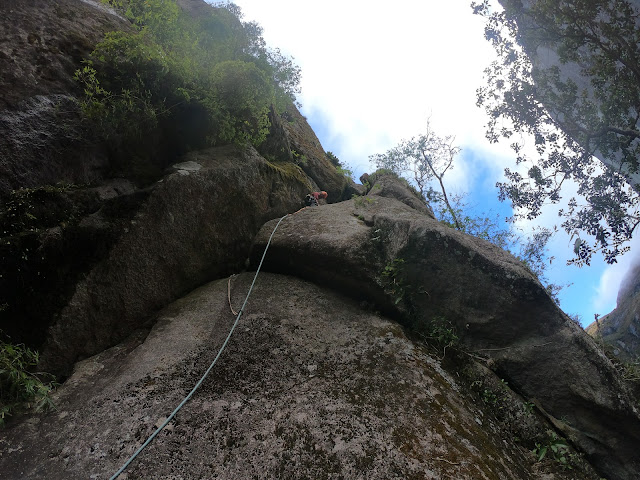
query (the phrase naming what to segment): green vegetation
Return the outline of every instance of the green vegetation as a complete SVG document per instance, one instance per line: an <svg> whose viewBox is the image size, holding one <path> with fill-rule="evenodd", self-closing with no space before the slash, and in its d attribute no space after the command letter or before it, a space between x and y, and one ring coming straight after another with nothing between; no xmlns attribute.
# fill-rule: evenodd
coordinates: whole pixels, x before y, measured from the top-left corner
<svg viewBox="0 0 640 480"><path fill-rule="evenodd" d="M623 362L623 369L622 376L626 381L631 382L640 383L640 360L629 362Z"/></svg>
<svg viewBox="0 0 640 480"><path fill-rule="evenodd" d="M306 156L306 155L300 153L294 149L292 149L291 152L294 160L297 165L301 165L305 166L308 164L308 160Z"/></svg>
<svg viewBox="0 0 640 480"><path fill-rule="evenodd" d="M305 184L308 190L312 189L311 184L299 165L295 163L279 161L272 156L268 155L265 162L266 166L272 170L278 173L283 180L298 182Z"/></svg>
<svg viewBox="0 0 640 480"><path fill-rule="evenodd" d="M542 442L536 442L535 447L532 452L536 457L538 462L542 461L546 456L558 462L564 467L570 469L572 468L570 461L571 457L570 449L567 443L554 432L550 431L546 440Z"/></svg>
<svg viewBox="0 0 640 480"><path fill-rule="evenodd" d="M548 259L546 253L546 246L554 231L549 229L540 229L526 236L504 225L504 221L497 215L471 213L473 210L466 200L468 194L448 195L445 182L445 174L453 168L460 148L454 145L454 136L439 137L427 122L426 133L409 140L404 140L397 146L382 154L371 155L370 159L380 169L370 177L383 173L391 173L399 176L418 197L427 201L434 209L434 214L443 223L462 232L482 238L508 251L521 260L526 267L538 277L554 300L558 302L558 293L564 287L549 283L544 274L546 267L554 258ZM435 182L437 189L432 188Z"/></svg>
<svg viewBox="0 0 640 480"><path fill-rule="evenodd" d="M338 167L342 166L342 165L338 157L330 151L327 151L326 154L327 157L331 162L334 166Z"/></svg>
<svg viewBox="0 0 640 480"><path fill-rule="evenodd" d="M473 12L486 18L485 37L494 47L499 57L485 71L485 85L478 89L477 101L488 113L487 137L491 142L508 141L517 156L517 164L527 166L525 175L510 169L505 170L507 182L499 183L501 200L509 199L523 218L532 219L540 215L542 206L561 202L563 185L577 184L577 195L569 199L568 208L557 211L563 219L561 226L575 238L573 264L588 265L594 252L601 251L607 262L614 263L617 257L629 249L628 243L640 222L638 184L640 149L640 132L638 119L640 115L640 31L637 27L638 10L628 0L540 0L524 5L520 2L506 1L504 10L492 8L488 0L472 3ZM528 55L535 56L539 47L556 51L558 61L550 66L533 65ZM527 136L534 139L535 151L530 154L524 151L523 142Z"/></svg>
<svg viewBox="0 0 640 480"><path fill-rule="evenodd" d="M344 167L337 167L337 172L342 175L353 181L354 180L353 176L354 174L352 170L348 168Z"/></svg>
<svg viewBox="0 0 640 480"><path fill-rule="evenodd" d="M53 382L54 376L47 374L37 374L30 372L38 364L38 353L20 344L15 345L0 340L0 426L4 425L7 417L22 410L31 409L37 412L44 411L54 406L49 395L57 384Z"/></svg>
<svg viewBox="0 0 640 480"><path fill-rule="evenodd" d="M355 194L354 193L352 197L354 200L354 206L358 208L362 208L367 206L373 203L374 199L368 196L362 196Z"/></svg>
<svg viewBox="0 0 640 480"><path fill-rule="evenodd" d="M381 283L385 292L393 300L394 306L404 302L403 306L409 310L410 328L415 335L430 345L434 345L445 354L448 348L458 346L460 340L455 325L443 316L434 315L429 321L420 320L414 315L412 297L415 293L415 289L408 283L404 277L405 262L404 258L395 258L385 266L381 272ZM372 243L380 242L382 237L387 234L380 229L372 231Z"/></svg>
<svg viewBox="0 0 640 480"><path fill-rule="evenodd" d="M22 188L11 192L5 204L0 207L0 223L2 227L0 238L6 244L10 243L12 237L25 232L36 232L43 228L51 227L68 220L74 215L65 208L50 209L40 212L42 206L48 202L58 202L62 194L73 189L75 185L63 184L57 185L47 185L35 188Z"/></svg>
<svg viewBox="0 0 640 480"><path fill-rule="evenodd" d="M401 258L397 258L385 266L381 273L381 276L383 280L383 286L387 294L391 295L394 301L394 305L398 305L403 300L404 300L407 293L407 288L401 278L401 273L404 266L405 260Z"/></svg>
<svg viewBox="0 0 640 480"><path fill-rule="evenodd" d="M151 144L160 140L170 142L169 148L179 151L193 147L230 143L260 145L264 140L270 128L269 115L271 108L281 111L292 102L299 91L300 69L278 51L267 48L260 27L254 23L242 23L240 9L232 4L211 8L208 13L194 18L181 10L173 0L104 0L132 22L132 30L111 32L98 44L85 64L74 76L84 87L84 97L80 103L84 113L93 120L114 154L130 162L131 158L148 156Z"/></svg>
<svg viewBox="0 0 640 480"><path fill-rule="evenodd" d="M500 414L502 410L509 410L515 405L510 393L510 388L508 384L504 379L500 379L499 387L493 384L482 380L474 380L471 384L471 388L477 393L484 404L489 407L494 414Z"/></svg>
<svg viewBox="0 0 640 480"><path fill-rule="evenodd" d="M532 402L525 402L523 405L523 409L526 415L528 416L532 415L535 408L535 404Z"/></svg>
<svg viewBox="0 0 640 480"><path fill-rule="evenodd" d="M425 133L409 140L404 140L397 146L384 153L370 156L370 160L376 164L378 168L385 168L399 175L408 175L418 188L419 196L425 198L430 202L440 202L444 204L456 228L460 230L461 226L457 214L450 201L444 183L444 174L453 167L453 161L461 149L453 144L455 138L451 136L441 137L436 135L428 120ZM440 191L434 190L430 184L433 180L437 180Z"/></svg>
<svg viewBox="0 0 640 480"><path fill-rule="evenodd" d="M616 355L616 346L613 340L602 336L599 328L594 337L602 354L606 356L617 371L626 384L636 404L640 407L640 358L637 356L630 358L624 355Z"/></svg>
<svg viewBox="0 0 640 480"><path fill-rule="evenodd" d="M353 175L354 175L353 171L349 168L342 164L338 157L334 154L329 151L325 153L327 157L330 161L336 168L337 172L342 175L353 181L354 179Z"/></svg>
<svg viewBox="0 0 640 480"><path fill-rule="evenodd" d="M442 352L446 354L447 348L458 346L460 340L455 327L451 322L444 317L440 316L434 316L426 325L422 327L418 333L420 337L436 345L444 351Z"/></svg>

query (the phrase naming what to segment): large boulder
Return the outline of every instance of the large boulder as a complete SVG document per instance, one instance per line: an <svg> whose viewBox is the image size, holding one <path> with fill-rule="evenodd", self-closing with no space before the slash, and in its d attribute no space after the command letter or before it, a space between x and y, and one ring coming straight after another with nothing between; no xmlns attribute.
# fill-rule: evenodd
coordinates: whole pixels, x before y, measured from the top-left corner
<svg viewBox="0 0 640 480"><path fill-rule="evenodd" d="M312 159L304 165L305 173L291 161L280 158L263 159L251 148L242 151L231 147L200 150L207 143L203 131L188 126L199 118L186 112L179 125L160 122L158 128L127 146L103 139L96 125L83 116L78 101L84 91L73 75L107 31L133 31L132 24L100 0L5 1L0 18L0 63L0 229L0 331L3 338L40 350L44 347L41 367L62 375L68 374L73 362L114 344L140 325L148 315L198 285L242 268L254 233L266 219L299 209L306 193L324 188L339 197L344 179L329 162ZM283 123L297 131L296 142L307 145L318 140L300 113ZM209 13L213 7L201 0L180 0L178 5L193 16ZM285 127L273 129L267 143L286 144L289 138ZM163 180L165 167L178 162L184 164Z"/></svg>
<svg viewBox="0 0 640 480"><path fill-rule="evenodd" d="M83 219L79 227L114 236L111 246L102 258L96 256L84 275L74 284L72 293L61 310L53 317L41 358L41 368L59 374L68 373L74 362L113 345L144 324L150 315L177 298L205 282L241 270L244 266L254 235L266 220L299 209L309 186L309 181L302 171L293 164L270 164L250 148L219 147L189 154L165 177L147 190L134 209L131 220L112 225L105 209L101 209ZM65 278L60 278L52 282L65 282Z"/></svg>
<svg viewBox="0 0 640 480"><path fill-rule="evenodd" d="M451 325L460 339L461 347L473 356L486 358L490 366L516 390L538 405L571 440L583 450L606 478L631 480L640 470L640 416L617 372L588 335L561 311L534 275L511 254L483 240L458 232L393 198L367 196L339 204L307 209L285 219L275 233L264 268L274 272L292 274L335 288L350 296L371 302L427 337L437 319ZM275 225L273 220L264 226L257 237L253 258L262 250Z"/></svg>
<svg viewBox="0 0 640 480"><path fill-rule="evenodd" d="M424 214L433 219L436 219L433 211L420 193L404 179L392 172L382 169L375 172L371 175L365 174L360 178L365 180L365 193L372 197L379 196L393 198Z"/></svg>
<svg viewBox="0 0 640 480"><path fill-rule="evenodd" d="M208 377L170 423L136 459L121 478L178 478L395 479L454 478L458 480L499 479L598 480L598 476L587 469L567 470L540 462L511 435L504 435L491 412L482 407L456 375L448 374L425 348L410 341L397 323L360 307L358 303L331 290L291 277L261 273L236 331ZM185 398L215 357L234 320L230 306L240 309L253 275L245 274L206 285L162 310L150 335L131 337L127 342L77 364L74 374L55 395L57 410L47 415L33 417L8 429L0 440L0 468L6 478L37 479L45 477L70 479L109 478Z"/></svg>

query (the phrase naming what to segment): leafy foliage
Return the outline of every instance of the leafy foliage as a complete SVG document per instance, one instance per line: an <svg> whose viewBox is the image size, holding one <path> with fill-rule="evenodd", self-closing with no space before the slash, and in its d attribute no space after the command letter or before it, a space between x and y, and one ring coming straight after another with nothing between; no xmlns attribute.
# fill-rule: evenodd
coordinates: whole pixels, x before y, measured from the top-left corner
<svg viewBox="0 0 640 480"><path fill-rule="evenodd" d="M0 340L0 425L4 424L7 416L21 409L33 409L37 412L52 408L53 405L49 394L56 385L53 376L48 374L33 374L30 370L38 364L38 353L20 344L15 345Z"/></svg>
<svg viewBox="0 0 640 480"><path fill-rule="evenodd" d="M549 432L547 440L543 442L536 442L535 447L532 452L536 457L538 462L539 462L546 458L551 458L559 463L564 467L570 469L572 468L571 462L572 460L570 447L565 440L560 437L554 432Z"/></svg>
<svg viewBox="0 0 640 480"><path fill-rule="evenodd" d="M549 229L539 229L528 237L505 225L505 221L498 216L485 213L475 215L467 199L467 194L447 195L444 177L446 173L454 167L454 161L461 149L454 144L454 136L439 137L434 131L427 122L426 133L412 139L402 141L399 145L382 154L371 155L370 159L381 169L377 172L387 171L399 176L404 175L403 181L409 181L418 186L416 193L434 207L434 213L441 222L462 232L482 238L504 249L508 250L521 260L546 286L548 293L558 302L558 293L564 287L549 283L544 274L548 261L553 261L546 256L546 246L554 231ZM438 190L433 188L433 183L437 184ZM416 190L409 182L409 188Z"/></svg>
<svg viewBox="0 0 640 480"><path fill-rule="evenodd" d="M333 152L329 151L327 151L326 154L327 157L331 162L334 166L338 167L342 166L342 165L339 159Z"/></svg>
<svg viewBox="0 0 640 480"><path fill-rule="evenodd" d="M491 408L494 414L500 414L504 410L508 410L513 403L513 401L508 383L505 379L500 379L500 383L493 384L485 380L478 379L473 381L471 384L471 388L477 392L483 403ZM524 404L522 408L527 409L529 404Z"/></svg>
<svg viewBox="0 0 640 480"><path fill-rule="evenodd" d="M283 111L299 91L300 69L279 51L267 48L260 27L254 23L242 23L240 9L232 4L225 4L195 18L183 12L173 0L104 0L117 9L133 23L134 31L111 32L98 44L83 68L76 71L76 78L84 87L83 111L94 120L111 145L131 145L144 139L164 125L179 125L188 118L197 124L185 126L185 130L197 130L201 138L211 144L237 143L259 145L266 137L270 125L268 115L272 105Z"/></svg>
<svg viewBox="0 0 640 480"><path fill-rule="evenodd" d="M401 258L395 258L392 262L386 265L382 271L381 275L385 292L393 297L395 305L399 304L403 300L404 300L407 293L407 287L403 282L401 274L405 264L405 260Z"/></svg>
<svg viewBox="0 0 640 480"><path fill-rule="evenodd" d="M427 122L426 132L409 140L404 140L397 146L382 154L377 154L370 156L370 160L375 163L378 168L388 169L399 175L408 175L418 188L421 196L426 197L428 201L443 201L457 229L462 229L456 213L449 200L444 183L444 174L453 167L453 160L461 149L454 145L455 138L451 136L439 137L431 127L430 122ZM440 191L436 191L430 187L430 182L435 179L439 182Z"/></svg>
<svg viewBox="0 0 640 480"><path fill-rule="evenodd" d="M265 73L252 63L236 60L231 60L217 64L213 69L211 74L219 108L213 110L213 116L219 126L219 139L225 142L241 141L239 143L250 143L259 144L265 139L268 133L270 124L268 118L269 109L272 99L272 87Z"/></svg>
<svg viewBox="0 0 640 480"><path fill-rule="evenodd" d="M563 186L571 182L577 183L577 196L569 199L568 208L559 210L563 228L577 239L574 259L568 263L588 265L593 254L600 250L607 262L614 263L619 255L628 250L627 244L640 221L638 186L631 176L639 174L640 136L638 125L640 117L640 32L636 24L637 13L627 0L538 0L526 9L516 2L505 2L505 11L492 10L489 0L472 3L475 13L487 18L485 35L495 48L499 58L485 70L486 85L477 92L478 104L486 109L490 119L487 128L487 137L492 143L506 138L517 155L517 164L528 165L526 174L506 169L507 182L499 183L501 201L509 198L524 218L532 219L539 215L543 205L560 203ZM527 54L534 56L540 47L557 52L557 62L549 67L533 66ZM520 133L529 133L534 140L535 152L533 159L525 151ZM579 75L567 76L564 71L579 71ZM583 236L591 236L592 244L584 240ZM594 155L603 160L597 162Z"/></svg>
<svg viewBox="0 0 640 480"><path fill-rule="evenodd" d="M354 174L353 170L342 164L338 157L332 152L328 151L326 154L327 159L335 166L338 173L344 176L353 181L354 179Z"/></svg>
<svg viewBox="0 0 640 480"><path fill-rule="evenodd" d="M455 327L451 322L444 317L440 316L433 316L423 330L419 333L425 340L433 342L446 353L446 348L457 346L460 340Z"/></svg>
<svg viewBox="0 0 640 480"><path fill-rule="evenodd" d="M56 185L46 185L34 188L22 188L11 192L4 204L0 206L0 224L2 228L0 232L0 241L8 241L27 232L36 232L44 228L54 226L62 222L70 220L73 216L73 212L62 211L52 208L45 214L36 207L49 203L48 207L52 206L61 195L74 189L74 185L61 183Z"/></svg>

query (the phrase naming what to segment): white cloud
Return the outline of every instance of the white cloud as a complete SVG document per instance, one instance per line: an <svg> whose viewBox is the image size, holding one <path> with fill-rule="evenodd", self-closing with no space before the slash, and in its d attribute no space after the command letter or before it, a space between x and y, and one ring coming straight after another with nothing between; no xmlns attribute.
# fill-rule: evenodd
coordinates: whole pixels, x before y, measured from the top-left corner
<svg viewBox="0 0 640 480"><path fill-rule="evenodd" d="M599 284L594 289L595 296L592 302L592 307L594 312L598 312L602 315L607 314L616 307L616 299L622 277L626 270L622 267L617 265L606 268L600 278Z"/></svg>
<svg viewBox="0 0 640 480"><path fill-rule="evenodd" d="M616 306L617 295L623 279L633 264L638 262L638 257L634 257L632 252L618 258L618 263L606 267L600 276L599 282L594 289L591 305L592 304L593 311L603 315L611 312ZM640 245L640 241L636 238L631 241L631 251L635 252Z"/></svg>
<svg viewBox="0 0 640 480"><path fill-rule="evenodd" d="M468 190L479 178L488 192L503 176L503 169L508 166L514 169L514 155L506 143L490 144L484 136L486 120L484 112L476 106L475 90L483 84L483 71L495 57L492 48L484 38L484 20L472 14L468 1L428 2L412 0L397 0L390 5L388 1L327 0L320 2L303 2L298 0L235 0L245 14L245 20L255 20L263 26L266 43L292 56L302 69L302 110L320 137L326 150L330 150L355 171L356 177L372 168L368 161L370 155L384 152L404 139L421 133L429 116L436 132L441 135L453 134L464 151L447 179L452 191ZM590 268L581 270L563 265L571 253L571 237L561 232L550 245L551 255L557 256L549 271L550 281L567 284L579 276L581 287L568 292L567 298L572 297L575 313L581 313L587 322L593 311L604 312L615 298L623 266L610 267L597 259ZM558 225L557 209L547 209L535 223L546 226ZM629 262L621 259L621 266Z"/></svg>
<svg viewBox="0 0 640 480"><path fill-rule="evenodd" d="M265 29L264 35L268 44L280 47L300 64L303 73L301 101L306 112L315 112L332 120L328 126L331 135L337 136L348 131L347 163L359 164L370 155L392 147L402 139L419 133L431 114L434 127L443 134L454 133L463 145L488 145L483 136L483 114L475 105L475 90L482 80L482 73L493 55L490 45L483 40L483 20L472 15L468 2L447 2L446 7L412 0L398 0L391 7L388 2L331 0L320 2L297 2L285 0L238 0L248 19L256 19Z"/></svg>

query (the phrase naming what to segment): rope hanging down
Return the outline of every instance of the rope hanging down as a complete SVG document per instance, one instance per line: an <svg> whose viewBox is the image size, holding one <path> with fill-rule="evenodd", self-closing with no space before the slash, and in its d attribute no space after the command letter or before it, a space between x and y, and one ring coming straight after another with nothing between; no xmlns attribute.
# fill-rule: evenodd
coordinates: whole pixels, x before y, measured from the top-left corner
<svg viewBox="0 0 640 480"><path fill-rule="evenodd" d="M237 274L234 274L230 276L228 280L228 301L230 309L233 315L236 316L238 315L238 312L235 311L231 303L231 279Z"/></svg>
<svg viewBox="0 0 640 480"><path fill-rule="evenodd" d="M203 375L190 392L168 417L161 426L157 428L143 444L123 465L109 480L115 480L130 464L153 440L175 416L178 412L191 397L204 381L221 355L230 339L233 332L237 325L246 305L255 283L261 268L272 239L279 225L289 214L287 214L279 220L270 236L257 269L255 275L243 304L229 333L213 361Z"/></svg>

